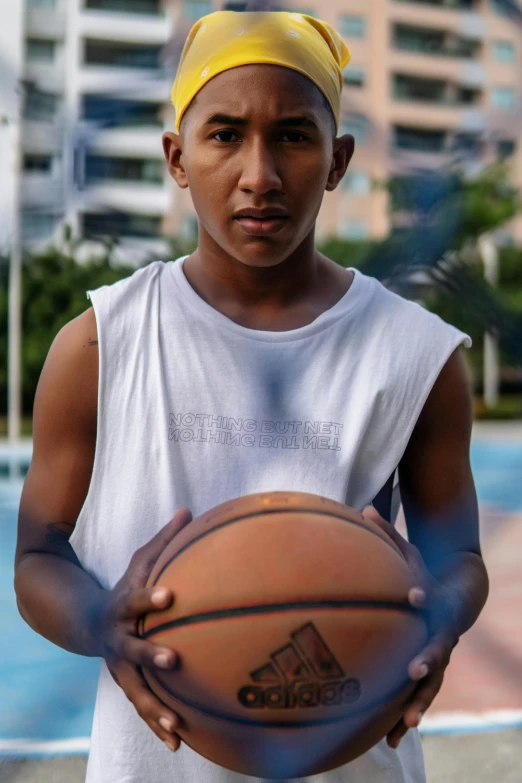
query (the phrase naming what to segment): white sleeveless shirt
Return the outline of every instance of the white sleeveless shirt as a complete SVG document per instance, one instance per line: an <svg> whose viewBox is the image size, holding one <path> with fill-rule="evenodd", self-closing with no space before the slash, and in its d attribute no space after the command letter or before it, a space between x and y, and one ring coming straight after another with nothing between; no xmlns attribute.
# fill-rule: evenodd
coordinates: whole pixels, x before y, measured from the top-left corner
<svg viewBox="0 0 522 783"><path fill-rule="evenodd" d="M354 283L340 301L307 326L285 332L257 331L236 324L200 298L185 278L182 258L171 263L155 262L117 283L89 292L96 316L99 345L99 382L97 438L92 480L70 542L83 566L105 589L111 589L124 573L135 550L148 542L182 505L189 507L195 517L228 499L253 493L281 490L303 491L326 496L361 510L373 500L400 462L420 412L443 366L459 344L471 345L469 337L422 308L386 290L379 282L355 270ZM102 662L95 709L87 783L255 783L258 779L233 773L210 762L185 745L173 755L138 716ZM305 779L307 783L424 783L425 777L419 734L410 730L396 752L384 740L360 758L336 770Z"/></svg>

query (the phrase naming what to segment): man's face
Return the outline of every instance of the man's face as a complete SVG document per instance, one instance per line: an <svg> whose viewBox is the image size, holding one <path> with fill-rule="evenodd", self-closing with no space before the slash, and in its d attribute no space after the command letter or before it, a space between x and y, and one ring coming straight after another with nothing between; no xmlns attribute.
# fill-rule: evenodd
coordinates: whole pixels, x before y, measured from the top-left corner
<svg viewBox="0 0 522 783"><path fill-rule="evenodd" d="M309 79L290 69L269 65L250 65L235 68L218 75L204 86L183 119L180 136L170 133L165 134L164 146L171 173L181 187L189 187L200 225L200 243L205 235L228 255L246 265L260 267L275 266L290 256L313 231L325 190L333 190L341 179L353 152L353 137L335 138L333 117L321 92Z"/></svg>

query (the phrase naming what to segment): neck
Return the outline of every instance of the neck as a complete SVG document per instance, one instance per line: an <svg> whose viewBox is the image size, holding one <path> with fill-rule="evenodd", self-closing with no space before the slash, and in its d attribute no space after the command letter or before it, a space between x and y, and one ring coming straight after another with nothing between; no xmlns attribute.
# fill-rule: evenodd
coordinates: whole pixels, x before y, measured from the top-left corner
<svg viewBox="0 0 522 783"><path fill-rule="evenodd" d="M274 312L296 305L308 296L320 284L321 272L324 276L325 259L315 248L313 230L296 250L280 263L267 267L247 265L228 254L201 228L198 249L184 262L184 271L190 284L202 298L217 309L226 308L228 304L247 309L252 309L267 312Z"/></svg>

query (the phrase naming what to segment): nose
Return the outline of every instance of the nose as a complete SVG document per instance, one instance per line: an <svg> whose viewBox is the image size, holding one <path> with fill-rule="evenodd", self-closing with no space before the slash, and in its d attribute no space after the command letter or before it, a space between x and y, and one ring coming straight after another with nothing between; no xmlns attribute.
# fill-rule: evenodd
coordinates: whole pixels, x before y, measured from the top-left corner
<svg viewBox="0 0 522 783"><path fill-rule="evenodd" d="M252 144L244 144L244 151L242 157L242 168L238 186L244 192L248 192L257 195L263 195L273 190L282 191L282 182L277 169L277 163L273 149L261 139Z"/></svg>

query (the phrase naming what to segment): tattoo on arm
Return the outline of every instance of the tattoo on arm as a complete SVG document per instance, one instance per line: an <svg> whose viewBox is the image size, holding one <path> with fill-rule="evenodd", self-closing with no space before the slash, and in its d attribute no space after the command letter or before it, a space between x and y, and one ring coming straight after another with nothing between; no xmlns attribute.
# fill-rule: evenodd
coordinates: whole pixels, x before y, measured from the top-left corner
<svg viewBox="0 0 522 783"><path fill-rule="evenodd" d="M93 346L97 346L98 344L98 340L94 340L90 338L88 340L88 344L90 347Z"/></svg>

